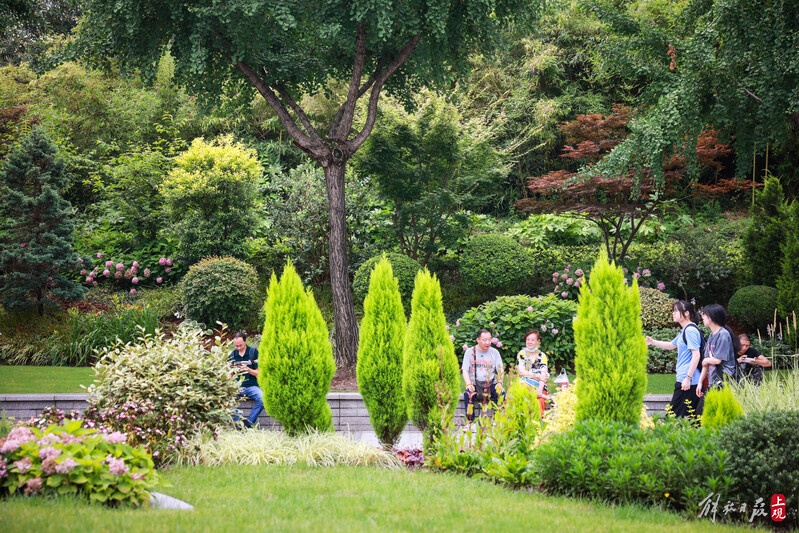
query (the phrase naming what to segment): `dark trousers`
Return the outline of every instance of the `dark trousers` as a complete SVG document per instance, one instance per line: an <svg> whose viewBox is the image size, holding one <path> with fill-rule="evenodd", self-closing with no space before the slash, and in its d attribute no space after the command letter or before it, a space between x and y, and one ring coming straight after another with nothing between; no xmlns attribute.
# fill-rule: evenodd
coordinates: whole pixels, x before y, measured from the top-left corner
<svg viewBox="0 0 799 533"><path fill-rule="evenodd" d="M474 404L482 405L484 401L487 405L489 402L498 403L499 399L496 383L491 383L489 390L487 391L482 387L475 383L475 389L472 391L466 390L463 395L466 408L466 419L470 422L474 421Z"/></svg>
<svg viewBox="0 0 799 533"><path fill-rule="evenodd" d="M681 382L676 382L672 398L670 404L671 410L674 416L680 418L686 417L697 418L702 415L703 405L703 399L696 396L696 385L692 385L687 391L682 390L681 386Z"/></svg>

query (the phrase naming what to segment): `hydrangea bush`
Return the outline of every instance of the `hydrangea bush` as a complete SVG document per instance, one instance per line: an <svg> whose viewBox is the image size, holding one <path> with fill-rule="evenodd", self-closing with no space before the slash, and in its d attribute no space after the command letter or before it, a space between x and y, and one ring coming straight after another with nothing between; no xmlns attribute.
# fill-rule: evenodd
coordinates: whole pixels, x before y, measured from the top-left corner
<svg viewBox="0 0 799 533"><path fill-rule="evenodd" d="M456 347L460 347L459 356L461 360L466 349L474 345L476 341L477 331L484 328L492 332L492 344L498 349L506 365L515 366L517 353L524 345L524 334L533 329L538 329L541 334L541 349L548 355L550 371L571 366L574 354L574 341L572 321L576 313L576 303L553 295L534 297L523 295L515 296L503 296L466 311L455 324L449 326L451 337Z"/></svg>
<svg viewBox="0 0 799 533"><path fill-rule="evenodd" d="M73 420L62 425L52 424L43 429L21 425L14 428L5 439L0 439L0 494L22 493L27 496L42 494L77 494L90 500L115 505L126 503L137 505L150 501L148 492L159 484L160 479L150 454L141 446L135 447L126 442L128 437L120 432L103 433L83 426L80 420Z"/></svg>
<svg viewBox="0 0 799 533"><path fill-rule="evenodd" d="M156 261L145 262L141 263L137 260L128 260L122 257L113 258L101 252L96 252L96 265L93 257L80 257L78 268L81 281L88 286L97 286L101 284L108 284L119 290L128 290L131 295L135 295L139 288L149 286L157 286L176 279L180 271L178 266L169 257L161 257Z"/></svg>

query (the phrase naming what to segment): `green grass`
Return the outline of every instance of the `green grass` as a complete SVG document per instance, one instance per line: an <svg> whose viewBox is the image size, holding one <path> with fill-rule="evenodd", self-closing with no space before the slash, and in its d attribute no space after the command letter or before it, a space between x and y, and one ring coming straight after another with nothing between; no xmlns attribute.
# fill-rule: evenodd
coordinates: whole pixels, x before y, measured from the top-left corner
<svg viewBox="0 0 799 533"><path fill-rule="evenodd" d="M703 519L687 521L678 514L632 506L615 506L513 491L482 481L454 475L425 472L392 471L362 467L338 467L332 468L227 466L223 467L185 467L166 472L165 477L174 487L161 490L196 506L194 511L114 510L69 499L13 498L0 503L1 531L76 531L172 532L177 531L469 531L531 531L542 527L547 531L657 532L662 531L753 531L749 528L722 526Z"/></svg>
<svg viewBox="0 0 799 533"><path fill-rule="evenodd" d="M0 366L0 394L6 394L85 393L80 385L89 386L94 380L94 370L89 367L59 367L37 366Z"/></svg>

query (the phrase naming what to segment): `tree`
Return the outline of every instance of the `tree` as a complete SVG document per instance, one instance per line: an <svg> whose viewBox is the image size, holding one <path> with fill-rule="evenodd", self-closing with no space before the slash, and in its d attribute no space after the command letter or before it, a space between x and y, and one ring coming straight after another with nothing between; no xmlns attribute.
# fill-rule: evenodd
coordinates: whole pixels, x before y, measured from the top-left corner
<svg viewBox="0 0 799 533"><path fill-rule="evenodd" d="M66 299L81 299L84 288L62 275L74 270L80 261L73 248L73 225L71 204L61 197L61 192L68 184L62 160L58 157L57 149L42 128L35 127L11 152L0 176L0 217L6 217L6 226L0 234L0 294L6 309L22 310L34 307L41 316L46 306L58 307L53 298Z"/></svg>
<svg viewBox="0 0 799 533"><path fill-rule="evenodd" d="M405 335L403 353L403 372L402 381L404 394L408 405L408 416L419 429L424 430L428 427L428 415L438 408L439 392L446 408L453 409L458 400L457 392L459 388L458 365L452 341L448 335L444 313L440 286L437 278L425 269L417 274L412 298L410 319ZM436 384L443 379L445 391L436 391Z"/></svg>
<svg viewBox="0 0 799 533"><path fill-rule="evenodd" d="M789 222L785 241L782 248L782 256L781 271L777 281L777 287L779 291L778 300L778 308L780 316L791 317L793 312L799 315L799 202L793 201L786 210Z"/></svg>
<svg viewBox="0 0 799 533"><path fill-rule="evenodd" d="M324 169L329 203L331 281L335 314L337 357L341 365L354 366L357 351L358 331L348 276L344 182L346 164L371 133L375 125L379 97L384 87L395 92L404 101L422 85L443 85L456 72L466 70L468 53L489 48L499 35L501 27L516 18L528 17L534 6L519 0L465 0L461 2L430 0L419 2L375 3L368 0L315 2L221 3L209 0L153 2L88 0L79 43L96 58L151 76L154 64L167 49L176 59L175 76L195 92L215 96L226 90L249 97L252 86L266 100L296 144ZM349 80L346 96L329 124L315 126L298 102L303 94L322 91L329 80ZM362 97L368 100L365 121L354 128L356 104Z"/></svg>
<svg viewBox="0 0 799 533"><path fill-rule="evenodd" d="M427 93L420 97L421 105L415 114L407 114L398 109L389 109L381 115L382 128L371 135L357 161L357 169L374 178L381 196L390 202L394 229L401 252L426 266L431 256L443 246L452 246L467 234L469 218L464 210L477 210L491 203L498 194L501 181L507 172L502 155L489 144L490 132L480 120L464 121L457 107L442 97Z"/></svg>
<svg viewBox="0 0 799 533"><path fill-rule="evenodd" d="M752 214L742 238L744 253L747 264L745 275L745 283L753 285L766 285L774 287L779 276L782 263L782 247L785 241L787 221L784 210L784 195L782 186L778 178L770 176L765 181L763 190L756 193L754 202L751 210Z"/></svg>
<svg viewBox="0 0 799 533"><path fill-rule="evenodd" d="M310 289L306 291L292 265L287 264L279 280L272 274L265 304L265 323L261 342L259 346L260 370L258 381L263 393L264 405L267 412L279 422L287 433L296 434L312 429L323 431L333 431L332 413L326 399L335 369L327 327Z"/></svg>
<svg viewBox="0 0 799 533"><path fill-rule="evenodd" d="M624 422L630 424L639 424L647 381L646 370L648 352L642 330L640 312L640 298L636 278L630 287L625 284L622 269L609 262L602 252L592 270L588 283L582 286L574 327L575 341L575 370L579 378L577 392L576 420L598 419Z"/></svg>
<svg viewBox="0 0 799 533"><path fill-rule="evenodd" d="M194 140L189 149L174 160L174 167L165 180L158 186L175 222L175 230L179 238L179 248L183 260L191 264L210 255L230 255L240 257L244 255L245 243L255 224L255 185L260 172L260 166L254 151L227 137L210 144L199 138Z"/></svg>
<svg viewBox="0 0 799 533"><path fill-rule="evenodd" d="M634 113L627 107L616 105L610 115L593 114L579 115L576 120L563 124L561 128L568 143L563 149L562 158L587 164L583 175L565 170L554 171L542 176L529 178L528 188L537 196L520 200L515 206L522 211L547 212L555 211L579 214L597 225L602 233L608 257L616 261L623 259L638 230L651 215L671 203L693 197L711 197L749 189L755 185L752 181L726 179L718 176L723 167L720 160L730 154L729 146L719 141L714 130L703 131L693 153L689 154L694 146L682 146L660 162L658 171L663 181L659 184L653 171L646 170L642 177L630 172L609 175L589 172L585 170L596 165L627 137L629 122ZM693 163L709 173L702 181L688 179L689 169Z"/></svg>
<svg viewBox="0 0 799 533"><path fill-rule="evenodd" d="M358 386L370 415L371 423L380 442L387 448L394 447L408 421L407 406L402 387L403 342L406 324L398 283L393 274L390 262L384 256L371 271L368 294L364 302L364 317L361 324L357 368Z"/></svg>
<svg viewBox="0 0 799 533"><path fill-rule="evenodd" d="M636 21L609 2L589 0L585 4L610 26L615 38L609 39L603 55L616 73L628 76L641 74L655 80L643 91L642 100L647 109L630 124L631 136L620 144L590 172L608 175L621 175L631 171L640 180L646 171L653 173L657 183L661 183L660 163L687 141L694 146L702 131L710 127L719 130L724 138L732 139L736 160L736 174L741 177L749 173L754 155L770 150L782 155L788 171L796 180L797 142L799 127L799 72L794 63L799 55L799 37L795 21L799 19L799 3L792 1L754 3L747 0L690 1L670 30Z"/></svg>

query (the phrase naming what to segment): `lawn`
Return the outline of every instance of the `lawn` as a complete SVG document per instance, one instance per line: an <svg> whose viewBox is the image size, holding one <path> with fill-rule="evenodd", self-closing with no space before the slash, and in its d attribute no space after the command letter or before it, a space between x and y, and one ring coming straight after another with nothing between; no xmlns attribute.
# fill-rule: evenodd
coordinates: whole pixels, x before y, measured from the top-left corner
<svg viewBox="0 0 799 533"><path fill-rule="evenodd" d="M618 506L512 491L487 482L455 475L426 472L392 471L361 467L316 468L295 466L227 466L223 467L186 467L167 471L164 476L173 486L162 491L195 505L195 511L114 510L69 499L49 500L17 497L0 503L2 531L76 531L140 531L151 533L162 531L397 531L531 531L542 525L548 531L648 531L752 531L752 528L721 526L705 518L688 521L679 514L627 505Z"/></svg>

